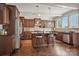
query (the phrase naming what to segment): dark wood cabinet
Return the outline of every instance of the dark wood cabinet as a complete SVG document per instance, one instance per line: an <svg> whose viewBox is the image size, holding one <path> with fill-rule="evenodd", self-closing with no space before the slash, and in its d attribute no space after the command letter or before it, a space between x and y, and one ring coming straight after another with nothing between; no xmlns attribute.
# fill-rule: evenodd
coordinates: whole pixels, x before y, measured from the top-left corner
<svg viewBox="0 0 79 59"><path fill-rule="evenodd" d="M15 24L16 20L19 20L19 14L20 14L16 6L15 5L11 5L3 4L0 3L0 24L2 24L4 29L7 31L7 35L0 35L0 55L8 55L6 56L10 55L15 48L15 43L16 43L15 39L16 40L15 38L16 34L15 36L16 31L15 33L16 28L15 30L16 26ZM12 36L13 36L13 37L12 38Z"/></svg>
<svg viewBox="0 0 79 59"><path fill-rule="evenodd" d="M30 27L34 27L34 20L30 20Z"/></svg>
<svg viewBox="0 0 79 59"><path fill-rule="evenodd" d="M79 46L79 33L73 33L73 45L75 46Z"/></svg>
<svg viewBox="0 0 79 59"><path fill-rule="evenodd" d="M12 52L13 51L12 46L12 40L13 40L11 36L0 36L0 55L10 55Z"/></svg>
<svg viewBox="0 0 79 59"><path fill-rule="evenodd" d="M56 32L56 35L55 36L57 40L63 41L63 42L68 44L73 45L73 33L71 32Z"/></svg>
<svg viewBox="0 0 79 59"><path fill-rule="evenodd" d="M26 31L24 32L23 33L23 34L21 38L22 39L26 39L27 40L32 39L32 33L28 31L29 32Z"/></svg>
<svg viewBox="0 0 79 59"><path fill-rule="evenodd" d="M4 54L3 53L3 45L2 47L3 43L3 41L0 37L0 55Z"/></svg>
<svg viewBox="0 0 79 59"><path fill-rule="evenodd" d="M64 42L68 44L70 44L70 34L68 33L63 33L63 42Z"/></svg>
<svg viewBox="0 0 79 59"><path fill-rule="evenodd" d="M34 20L32 19L25 19L24 22L24 27L34 27Z"/></svg>
<svg viewBox="0 0 79 59"><path fill-rule="evenodd" d="M6 25L4 24L9 24L9 10L6 5L7 4L0 3L0 24Z"/></svg>
<svg viewBox="0 0 79 59"><path fill-rule="evenodd" d="M67 43L68 44L73 45L73 32L63 32L63 42Z"/></svg>
<svg viewBox="0 0 79 59"><path fill-rule="evenodd" d="M9 35L14 35L15 33L15 22L18 18L19 20L19 14L20 14L16 6L14 5L9 5L1 3L0 4L0 24L4 25L2 26L5 27L4 30L6 28L8 36Z"/></svg>
<svg viewBox="0 0 79 59"><path fill-rule="evenodd" d="M27 40L32 38L32 33L30 31L26 31L26 28L30 28L34 27L35 23L34 19L25 19L24 17L20 17L20 20L21 18L23 25L22 23L23 27L22 26L23 30L23 31L21 39L27 39ZM24 28L25 28L25 29L24 30Z"/></svg>
<svg viewBox="0 0 79 59"><path fill-rule="evenodd" d="M63 39L63 32L56 32L55 35L56 39L62 41Z"/></svg>
<svg viewBox="0 0 79 59"><path fill-rule="evenodd" d="M12 38L12 44L11 42L12 46L12 50L15 50L15 45L16 43L15 38Z"/></svg>
<svg viewBox="0 0 79 59"><path fill-rule="evenodd" d="M9 19L9 23L8 28L9 26L8 31L9 36L10 35L14 35L15 33L15 23L18 18L19 20L19 14L20 14L16 6L14 5L7 5L7 6L9 10L9 16L10 14Z"/></svg>

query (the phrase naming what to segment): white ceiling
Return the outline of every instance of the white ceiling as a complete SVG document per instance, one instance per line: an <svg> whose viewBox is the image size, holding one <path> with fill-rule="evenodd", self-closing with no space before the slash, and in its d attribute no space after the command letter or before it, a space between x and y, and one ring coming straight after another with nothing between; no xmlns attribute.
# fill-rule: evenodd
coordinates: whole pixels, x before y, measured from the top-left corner
<svg viewBox="0 0 79 59"><path fill-rule="evenodd" d="M20 12L21 17L22 16L25 16L27 18L32 18L39 17L38 14L40 14L40 18L42 18L44 20L49 20L50 19L51 21L52 17L59 16L60 16L66 12L71 10L74 9L78 9L79 4L77 3L12 3L12 5L16 5ZM50 12L50 16L49 14L49 11L48 7L52 8L51 9ZM36 5L39 5L39 8L37 9Z"/></svg>

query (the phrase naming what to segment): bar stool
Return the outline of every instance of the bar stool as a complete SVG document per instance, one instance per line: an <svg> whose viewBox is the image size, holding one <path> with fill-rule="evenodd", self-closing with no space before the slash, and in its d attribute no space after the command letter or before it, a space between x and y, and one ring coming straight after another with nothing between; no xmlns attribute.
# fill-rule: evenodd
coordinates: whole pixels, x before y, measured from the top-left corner
<svg viewBox="0 0 79 59"><path fill-rule="evenodd" d="M49 34L48 39L49 37L48 41L48 45L51 46L52 45L53 47L54 43L54 35L53 34Z"/></svg>
<svg viewBox="0 0 79 59"><path fill-rule="evenodd" d="M42 40L43 36L36 36L36 41L37 47L41 47L42 45Z"/></svg>

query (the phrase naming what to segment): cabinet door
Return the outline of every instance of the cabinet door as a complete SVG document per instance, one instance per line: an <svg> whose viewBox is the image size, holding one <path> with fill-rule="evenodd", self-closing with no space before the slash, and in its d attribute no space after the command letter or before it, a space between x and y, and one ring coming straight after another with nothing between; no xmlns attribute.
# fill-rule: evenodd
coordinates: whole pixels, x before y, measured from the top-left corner
<svg viewBox="0 0 79 59"><path fill-rule="evenodd" d="M3 39L4 43L3 41L4 47L4 55L10 55L12 51L12 38L10 37L6 37Z"/></svg>
<svg viewBox="0 0 79 59"><path fill-rule="evenodd" d="M24 27L28 27L29 25L29 21L26 19L24 19Z"/></svg>
<svg viewBox="0 0 79 59"><path fill-rule="evenodd" d="M9 24L9 9L10 8L6 7L5 16L5 23L8 24Z"/></svg>
<svg viewBox="0 0 79 59"><path fill-rule="evenodd" d="M3 55L3 41L0 37L0 56Z"/></svg>
<svg viewBox="0 0 79 59"><path fill-rule="evenodd" d="M7 4L0 4L0 24L5 24L9 23L9 11L6 5Z"/></svg>
<svg viewBox="0 0 79 59"><path fill-rule="evenodd" d="M5 14L5 5L4 4L0 4L0 24L4 24L5 17L4 19L5 15L4 12Z"/></svg>
<svg viewBox="0 0 79 59"><path fill-rule="evenodd" d="M12 42L12 50L15 50L15 39L13 37Z"/></svg>
<svg viewBox="0 0 79 59"><path fill-rule="evenodd" d="M7 34L11 35L15 34L15 19L16 21L15 12L15 7L11 6L12 5L7 5L7 6L9 9L9 16L10 14L9 19L10 19L9 22L8 28L9 26L8 30L10 32Z"/></svg>
<svg viewBox="0 0 79 59"><path fill-rule="evenodd" d="M70 43L70 38L69 34L64 34L63 37L63 41L67 43Z"/></svg>
<svg viewBox="0 0 79 59"><path fill-rule="evenodd" d="M30 27L34 27L34 20L30 20Z"/></svg>
<svg viewBox="0 0 79 59"><path fill-rule="evenodd" d="M29 27L30 27L30 21L28 19L26 22L26 26Z"/></svg>
<svg viewBox="0 0 79 59"><path fill-rule="evenodd" d="M30 19L25 19L24 22L24 27L34 27L34 20Z"/></svg>
<svg viewBox="0 0 79 59"><path fill-rule="evenodd" d="M73 45L75 46L79 46L79 33L73 33Z"/></svg>

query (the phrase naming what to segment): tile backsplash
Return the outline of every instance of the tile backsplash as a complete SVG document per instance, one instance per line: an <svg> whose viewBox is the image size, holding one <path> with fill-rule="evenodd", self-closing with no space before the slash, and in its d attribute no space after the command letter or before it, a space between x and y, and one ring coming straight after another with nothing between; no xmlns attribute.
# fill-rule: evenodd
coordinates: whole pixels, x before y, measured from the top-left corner
<svg viewBox="0 0 79 59"><path fill-rule="evenodd" d="M52 28L36 28L38 27L32 28L26 28L25 26L24 31L53 31Z"/></svg>
<svg viewBox="0 0 79 59"><path fill-rule="evenodd" d="M0 29L3 29L3 25L0 24Z"/></svg>

